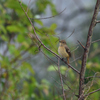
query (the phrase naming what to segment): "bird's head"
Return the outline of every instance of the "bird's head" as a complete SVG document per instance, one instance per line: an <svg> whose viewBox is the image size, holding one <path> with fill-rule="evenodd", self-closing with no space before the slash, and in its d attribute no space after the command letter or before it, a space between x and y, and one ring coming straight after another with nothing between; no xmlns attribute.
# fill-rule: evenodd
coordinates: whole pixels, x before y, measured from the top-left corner
<svg viewBox="0 0 100 100"><path fill-rule="evenodd" d="M63 44L66 44L66 42L67 41L63 40L58 41Z"/></svg>
<svg viewBox="0 0 100 100"><path fill-rule="evenodd" d="M66 45L66 41L65 40L61 40L59 41L60 45Z"/></svg>

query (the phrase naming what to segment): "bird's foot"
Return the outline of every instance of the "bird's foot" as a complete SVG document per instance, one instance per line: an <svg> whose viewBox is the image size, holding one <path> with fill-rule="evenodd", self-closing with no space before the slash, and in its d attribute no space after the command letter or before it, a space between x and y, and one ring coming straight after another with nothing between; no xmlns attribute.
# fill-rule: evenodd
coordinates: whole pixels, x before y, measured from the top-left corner
<svg viewBox="0 0 100 100"><path fill-rule="evenodd" d="M64 60L64 58L61 58L61 60Z"/></svg>

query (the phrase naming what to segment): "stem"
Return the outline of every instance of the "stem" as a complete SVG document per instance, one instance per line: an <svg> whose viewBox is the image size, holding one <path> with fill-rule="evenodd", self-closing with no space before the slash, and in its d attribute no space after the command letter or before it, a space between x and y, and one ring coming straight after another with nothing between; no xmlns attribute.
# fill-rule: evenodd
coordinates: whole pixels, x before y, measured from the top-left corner
<svg viewBox="0 0 100 100"><path fill-rule="evenodd" d="M84 96L84 99L87 95L88 96L96 92L100 91L100 88L96 90L89 93Z"/></svg>
<svg viewBox="0 0 100 100"><path fill-rule="evenodd" d="M79 100L85 100L83 99L84 89L84 79L86 67L86 63L88 56L89 50L91 45L91 41L93 32L93 28L95 27L96 23L96 19L99 11L100 1L100 0L97 0L97 1L94 12L92 20L89 28L87 40L86 45L84 51L82 60L82 64L80 74L79 80L80 78L79 85Z"/></svg>
<svg viewBox="0 0 100 100"><path fill-rule="evenodd" d="M63 82L62 76L60 71L60 67L59 63L60 59L58 57L58 70L60 78L62 88L63 100L67 100L66 99L64 91Z"/></svg>
<svg viewBox="0 0 100 100"><path fill-rule="evenodd" d="M31 24L35 35L37 40L38 40L43 47L56 56L61 59L63 59L61 57L48 48L46 47L37 35L33 24L31 20L30 19L22 6L20 1L18 0L20 5L24 12L26 16ZM76 72L79 74L81 73L76 69L67 63L66 61L62 60L65 64L66 64Z"/></svg>

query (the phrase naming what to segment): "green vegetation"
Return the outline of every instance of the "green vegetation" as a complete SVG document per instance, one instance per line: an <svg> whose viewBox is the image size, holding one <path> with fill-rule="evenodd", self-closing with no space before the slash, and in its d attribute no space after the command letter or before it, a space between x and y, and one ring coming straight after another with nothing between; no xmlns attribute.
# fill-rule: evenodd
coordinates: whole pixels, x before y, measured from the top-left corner
<svg viewBox="0 0 100 100"><path fill-rule="evenodd" d="M32 27L25 14L19 4L17 0L0 0L0 51L1 49L0 58L0 100L63 100L61 96L62 94L61 88L58 88L59 89L58 91L56 87L54 91L54 89L55 85L50 83L49 80L43 79L41 79L39 83L35 75L35 72L30 63L26 61L27 57L23 55L27 54L28 58L30 55L35 55L39 53L39 50L35 43L39 44L36 39L33 39L33 41L28 37L28 33L34 34ZM100 87L100 81L98 77L100 76L99 74L100 70L100 56L96 54L93 55L93 53L91 49L90 58L88 59L87 66L85 84L86 84L85 88L85 92L90 92ZM35 26L37 34L43 43L53 51L56 53L58 52L54 49L56 48L57 50L57 42L55 42L59 39L53 35L57 34L55 32L56 27L57 29L57 25L53 23L48 27L43 25L42 21L38 20L33 20L33 24L37 24L36 28ZM64 83L65 81L64 87L66 91L66 96L68 99L66 100L70 100L70 99L73 95L73 93L78 94L78 78L79 78L77 74L71 69L67 72L68 77L66 78L65 76L67 68L63 64L60 68L63 77ZM47 5L49 5L51 9L52 15L56 15L58 13L57 12L54 5L51 1L52 0L45 0L39 1L41 0L36 0L35 4L36 4L35 10L33 11L28 9L28 16L31 18L35 18L37 14L38 15L45 13L45 8L46 10ZM100 96L100 92L97 92L89 96L90 99L95 100L99 100ZM47 69L47 71L52 73L52 72L56 73L57 66L50 65ZM51 57L53 57L53 55L45 49L41 47L44 53ZM92 48L94 51L99 48L99 47L98 43L94 43ZM27 7L24 3L22 5L27 12ZM55 80L60 82L58 78L58 76ZM73 99L76 100L78 98L74 96ZM55 48L52 47L52 44L55 45ZM81 64L81 62L79 59L78 63ZM68 86L72 89L71 92ZM89 77L89 76L93 76L94 77ZM60 86L56 85L59 87L62 87ZM40 26L39 28L37 27Z"/></svg>

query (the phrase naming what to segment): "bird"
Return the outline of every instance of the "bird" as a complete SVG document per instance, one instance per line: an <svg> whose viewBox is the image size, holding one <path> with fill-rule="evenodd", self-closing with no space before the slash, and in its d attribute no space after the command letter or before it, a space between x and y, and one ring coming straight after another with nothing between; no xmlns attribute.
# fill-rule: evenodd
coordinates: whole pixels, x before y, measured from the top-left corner
<svg viewBox="0 0 100 100"><path fill-rule="evenodd" d="M69 49L65 40L60 40L59 43L58 51L59 55L63 58L61 59L66 58L67 58L67 62L69 65L69 59L71 56L71 54L70 49Z"/></svg>

